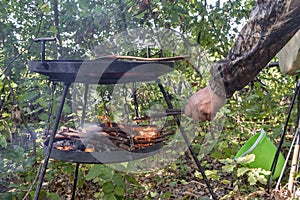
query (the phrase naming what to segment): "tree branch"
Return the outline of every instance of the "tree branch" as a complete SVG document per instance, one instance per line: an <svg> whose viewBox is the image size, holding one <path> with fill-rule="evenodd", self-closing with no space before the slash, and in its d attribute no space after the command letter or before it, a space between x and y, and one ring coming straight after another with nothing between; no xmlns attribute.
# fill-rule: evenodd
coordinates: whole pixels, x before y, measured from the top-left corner
<svg viewBox="0 0 300 200"><path fill-rule="evenodd" d="M22 55L30 49L34 41L32 40L27 47L23 50L17 55L5 66L3 71L1 75L0 73L0 78L3 74L5 77L9 76L10 71L13 63ZM40 31L42 22L43 20L43 14L41 14L40 21L36 32L34 37L36 38Z"/></svg>
<svg viewBox="0 0 300 200"><path fill-rule="evenodd" d="M123 26L124 30L122 31L127 31L127 22L126 18L125 9L124 8L121 0L117 1L119 2L119 6L121 17L123 22Z"/></svg>
<svg viewBox="0 0 300 200"><path fill-rule="evenodd" d="M55 36L57 40L57 58L59 61L62 57L62 43L60 35L59 19L58 2L59 1L55 0L53 2L54 19L54 25L56 29L56 36Z"/></svg>

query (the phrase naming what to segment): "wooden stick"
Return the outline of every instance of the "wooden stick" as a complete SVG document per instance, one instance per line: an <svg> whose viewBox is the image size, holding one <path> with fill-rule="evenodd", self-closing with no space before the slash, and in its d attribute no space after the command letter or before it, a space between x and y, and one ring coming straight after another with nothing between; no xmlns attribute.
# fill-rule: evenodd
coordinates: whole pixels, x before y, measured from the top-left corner
<svg viewBox="0 0 300 200"><path fill-rule="evenodd" d="M298 159L300 146L299 143L299 138L297 138L297 141L295 145L294 150L292 161L290 173L289 177L288 186L288 190L291 195L292 195L294 191L293 192L294 186L294 182L295 182L294 178L297 166ZM294 136L297 137L299 137L299 135Z"/></svg>
<svg viewBox="0 0 300 200"><path fill-rule="evenodd" d="M163 132L159 135L156 136L156 138L163 138L167 136L173 135L176 133L173 131L167 131Z"/></svg>

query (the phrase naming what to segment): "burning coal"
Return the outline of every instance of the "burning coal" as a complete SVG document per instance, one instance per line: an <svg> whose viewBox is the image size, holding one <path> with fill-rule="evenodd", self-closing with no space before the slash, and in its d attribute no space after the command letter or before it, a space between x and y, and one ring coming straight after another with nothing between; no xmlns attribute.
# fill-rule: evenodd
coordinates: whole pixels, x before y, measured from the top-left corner
<svg viewBox="0 0 300 200"><path fill-rule="evenodd" d="M63 151L93 152L97 152L123 150L133 152L143 152L144 150L148 151L150 148L154 149L158 149L163 146L174 132L165 130L164 128L160 129L155 125L134 125L120 124L109 122L101 123L100 127L95 125L81 129L76 130L71 128L63 127L58 131L55 137L56 140L53 144L53 148Z"/></svg>

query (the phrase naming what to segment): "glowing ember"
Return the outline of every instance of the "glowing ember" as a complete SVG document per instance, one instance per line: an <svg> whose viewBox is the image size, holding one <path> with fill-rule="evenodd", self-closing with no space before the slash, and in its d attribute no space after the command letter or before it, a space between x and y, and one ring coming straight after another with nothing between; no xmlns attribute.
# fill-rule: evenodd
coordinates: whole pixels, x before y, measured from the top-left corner
<svg viewBox="0 0 300 200"><path fill-rule="evenodd" d="M94 147L90 147L92 148L85 148L84 152L94 152Z"/></svg>
<svg viewBox="0 0 300 200"><path fill-rule="evenodd" d="M72 146L59 146L55 148L58 150L68 151L72 150Z"/></svg>
<svg viewBox="0 0 300 200"><path fill-rule="evenodd" d="M109 142L111 146L114 146L114 148L120 148L124 150L134 152L138 150L145 149L152 147L158 146L157 148L161 147L169 138L168 136L175 134L173 131L165 131L164 129L160 129L154 125L132 125L118 124L111 122L107 122L100 125L101 126L88 127L85 129L76 130L63 127L58 132L56 135L56 139L60 139L54 143L54 148L58 150L67 151L95 152L99 151L99 149L97 146L103 146L103 142ZM81 139L84 139L85 143L82 143Z"/></svg>

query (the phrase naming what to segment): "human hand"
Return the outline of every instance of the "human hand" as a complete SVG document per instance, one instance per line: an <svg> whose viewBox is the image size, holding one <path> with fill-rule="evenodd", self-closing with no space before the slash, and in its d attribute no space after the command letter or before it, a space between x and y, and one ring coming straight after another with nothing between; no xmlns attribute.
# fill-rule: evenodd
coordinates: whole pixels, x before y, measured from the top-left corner
<svg viewBox="0 0 300 200"><path fill-rule="evenodd" d="M201 121L206 121L206 120L210 121L214 118L216 114L225 103L227 98L219 96L213 92L210 86L206 86L206 87L200 90L191 96L185 108L185 114L190 117L195 121L196 121L200 118Z"/></svg>

